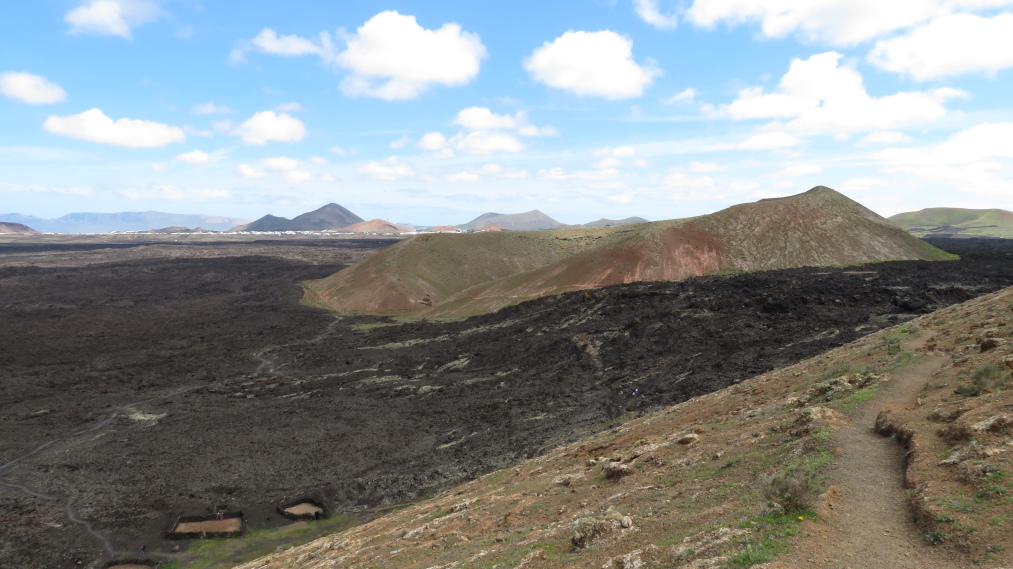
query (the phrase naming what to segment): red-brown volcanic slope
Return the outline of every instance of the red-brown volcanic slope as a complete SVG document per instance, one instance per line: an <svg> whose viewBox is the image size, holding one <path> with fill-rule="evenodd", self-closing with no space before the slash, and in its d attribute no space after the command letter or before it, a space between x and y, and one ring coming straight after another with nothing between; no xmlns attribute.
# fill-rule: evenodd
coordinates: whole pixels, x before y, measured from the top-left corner
<svg viewBox="0 0 1013 569"><path fill-rule="evenodd" d="M381 219L374 219L358 223L343 228L340 230L344 232L367 233L383 233L406 232L410 230Z"/></svg>
<svg viewBox="0 0 1013 569"><path fill-rule="evenodd" d="M800 195L735 206L707 216L626 226L541 232L513 232L489 234L419 236L392 247L367 260L308 286L307 301L345 313L409 314L428 317L463 316L490 312L522 301L558 293L640 281L674 280L723 271L749 271L807 266L846 265L889 260L941 260L949 257L864 207L829 188L817 187Z"/></svg>
<svg viewBox="0 0 1013 569"><path fill-rule="evenodd" d="M7 222L0 222L0 234L39 234L39 232L29 227L19 223Z"/></svg>

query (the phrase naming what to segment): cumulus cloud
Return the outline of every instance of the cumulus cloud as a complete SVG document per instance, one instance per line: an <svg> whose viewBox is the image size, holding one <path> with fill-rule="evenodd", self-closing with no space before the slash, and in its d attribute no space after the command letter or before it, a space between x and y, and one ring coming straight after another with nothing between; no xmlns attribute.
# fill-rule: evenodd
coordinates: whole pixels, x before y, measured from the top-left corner
<svg viewBox="0 0 1013 569"><path fill-rule="evenodd" d="M0 76L0 93L10 98L29 104L50 104L60 102L66 99L67 95L62 87L44 77L25 72L2 72Z"/></svg>
<svg viewBox="0 0 1013 569"><path fill-rule="evenodd" d="M911 76L919 81L972 73L993 75L999 71L1013 66L1013 14L1007 13L990 18L967 14L954 14L940 17L906 35L878 42L868 57L869 61L882 69Z"/></svg>
<svg viewBox="0 0 1013 569"><path fill-rule="evenodd" d="M166 165L162 163L152 163L151 166L152 170L157 173L162 174L169 172L170 168Z"/></svg>
<svg viewBox="0 0 1013 569"><path fill-rule="evenodd" d="M873 155L882 163L884 172L912 174L928 182L963 191L998 197L1007 197L1013 194L1013 147L1007 143L1013 136L1013 122L979 124L957 133L948 140L936 145L918 148L892 148L883 150Z"/></svg>
<svg viewBox="0 0 1013 569"><path fill-rule="evenodd" d="M755 135L734 147L743 150L768 150L792 147L803 143L800 139L792 135L782 132L770 132Z"/></svg>
<svg viewBox="0 0 1013 569"><path fill-rule="evenodd" d="M185 141L186 137L183 129L152 121L136 120L124 118L114 121L97 108L94 108L79 114L63 117L49 116L43 124L45 130L54 134L94 142L134 148L147 148L160 147L173 143Z"/></svg>
<svg viewBox="0 0 1013 569"><path fill-rule="evenodd" d="M704 162L692 161L688 167L689 171L696 173L708 173L724 171L728 168L715 162Z"/></svg>
<svg viewBox="0 0 1013 569"><path fill-rule="evenodd" d="M414 99L435 85L458 86L471 82L478 74L482 60L488 55L479 35L465 31L457 23L448 23L437 29L432 30L421 27L414 16L400 14L396 11L384 11L374 16L352 33L339 31L338 36L347 46L340 52L330 33L323 30L314 39L293 35L280 35L272 29L266 27L254 39L242 42L230 53L229 60L234 63L245 61L247 53L251 51L290 57L310 55L319 57L325 64L345 69L350 73L340 82L341 91L350 97L366 96L390 101Z"/></svg>
<svg viewBox="0 0 1013 569"><path fill-rule="evenodd" d="M943 0L806 0L801 2L796 0L695 0L684 17L697 26L712 27L720 23L734 25L747 22L759 22L764 36L777 38L795 34L805 41L838 44L853 44L926 21L941 11Z"/></svg>
<svg viewBox="0 0 1013 569"><path fill-rule="evenodd" d="M299 161L293 158L285 157L268 157L260 160L260 163L265 167L271 170L285 172L296 170L299 166Z"/></svg>
<svg viewBox="0 0 1013 569"><path fill-rule="evenodd" d="M157 3L146 0L91 0L69 11L64 17L64 22L70 26L68 34L111 35L132 39L132 29L140 25L154 21L162 16L162 11Z"/></svg>
<svg viewBox="0 0 1013 569"><path fill-rule="evenodd" d="M337 63L352 73L341 82L342 91L348 96L366 96L389 100L409 100L415 98L434 85L455 86L467 84L476 77L487 52L478 35L464 31L457 23L447 23L435 31L421 27L414 16L402 15L395 11L385 11L376 15L357 29L356 33L347 37L347 49L337 56Z"/></svg>
<svg viewBox="0 0 1013 569"><path fill-rule="evenodd" d="M678 22L678 15L674 13L663 13L660 8L658 0L633 0L635 11L642 20L652 26L659 29L667 30L676 29Z"/></svg>
<svg viewBox="0 0 1013 569"><path fill-rule="evenodd" d="M480 176L474 173L463 171L458 173L448 175L445 177L446 181L451 182L455 182L472 183L480 181Z"/></svg>
<svg viewBox="0 0 1013 569"><path fill-rule="evenodd" d="M310 158L310 162L316 165L321 166L328 165L329 161L326 158L318 156L313 156Z"/></svg>
<svg viewBox="0 0 1013 569"><path fill-rule="evenodd" d="M273 111L263 111L255 114L249 119L240 124L231 134L241 136L244 143L255 145L265 145L268 141L291 142L296 142L303 139L306 131L305 126L300 120L284 113L277 114Z"/></svg>
<svg viewBox="0 0 1013 569"><path fill-rule="evenodd" d="M388 146L392 149L398 149L403 148L410 144L412 140L408 135L402 135L401 137L391 142Z"/></svg>
<svg viewBox="0 0 1013 569"><path fill-rule="evenodd" d="M574 31L570 30L551 42L546 42L524 60L524 67L535 80L555 88L570 91L579 95L601 97L612 100L638 97L662 72L651 59L641 65L635 62L632 56L632 39L609 30L594 32Z"/></svg>
<svg viewBox="0 0 1013 569"><path fill-rule="evenodd" d="M201 115L220 114L227 114L235 112L231 108L226 105L218 105L213 101L207 101L209 102L194 105L191 111L192 113Z"/></svg>
<svg viewBox="0 0 1013 569"><path fill-rule="evenodd" d="M903 125L939 119L948 113L943 103L949 99L965 96L965 92L951 88L940 88L922 92L904 92L882 97L872 97L867 92L861 75L853 69L839 66L840 54L835 51L814 55L805 60L793 59L788 72L781 79L778 92L765 94L762 88L749 88L740 92L736 100L722 108L722 112L735 119L791 119L786 126L792 130L816 133L841 130L878 130Z"/></svg>
<svg viewBox="0 0 1013 569"><path fill-rule="evenodd" d="M247 179L256 179L266 177L268 173L253 166L245 164L241 164L235 170L238 175Z"/></svg>
<svg viewBox="0 0 1013 569"><path fill-rule="evenodd" d="M424 150L433 151L437 151L442 150L448 146L448 142L446 136L439 132L431 132L426 134L417 142L416 147Z"/></svg>
<svg viewBox="0 0 1013 569"><path fill-rule="evenodd" d="M518 128L519 121L519 117L508 115L501 115L493 113L490 109L482 107L469 107L458 112L454 120L454 123L471 130L498 129L513 129Z"/></svg>
<svg viewBox="0 0 1013 569"><path fill-rule="evenodd" d="M708 176L692 176L683 172L673 171L665 177L665 185L672 190L671 198L678 201L696 201L719 200L724 198L716 192L720 189L715 181Z"/></svg>
<svg viewBox="0 0 1013 569"><path fill-rule="evenodd" d="M288 182L294 184L301 183L312 180L313 177L311 172L302 170L291 170L293 171L288 171L283 174L283 178Z"/></svg>
<svg viewBox="0 0 1013 569"><path fill-rule="evenodd" d="M346 148L339 146L334 146L328 149L329 151L334 153L341 157L355 156L358 152L353 148Z"/></svg>
<svg viewBox="0 0 1013 569"><path fill-rule="evenodd" d="M376 180L392 181L405 178L412 178L417 175L416 171L408 164L393 156L381 161L375 161L359 166L357 169L358 174Z"/></svg>
<svg viewBox="0 0 1013 569"><path fill-rule="evenodd" d="M862 138L863 142L875 144L894 144L912 141L911 137L901 132L895 131L876 131L869 134Z"/></svg>
<svg viewBox="0 0 1013 569"><path fill-rule="evenodd" d="M465 154L474 155L487 155L499 152L506 152L515 153L523 151L525 147L521 141L511 134L485 131L475 131L462 136L458 135L453 142L456 149Z"/></svg>
<svg viewBox="0 0 1013 569"><path fill-rule="evenodd" d="M514 114L497 114L484 107L470 107L459 111L453 122L463 127L461 131L449 138L440 132L427 133L417 142L416 147L436 153L436 157L449 158L454 156L456 152L472 155L486 155L502 152L516 153L525 150L526 146L517 136L555 136L559 134L555 127L530 125L526 112L521 111Z"/></svg>
<svg viewBox="0 0 1013 569"><path fill-rule="evenodd" d="M210 155L204 152L195 149L194 151L187 153L183 153L176 156L176 160L182 162L195 165L202 165L210 163Z"/></svg>

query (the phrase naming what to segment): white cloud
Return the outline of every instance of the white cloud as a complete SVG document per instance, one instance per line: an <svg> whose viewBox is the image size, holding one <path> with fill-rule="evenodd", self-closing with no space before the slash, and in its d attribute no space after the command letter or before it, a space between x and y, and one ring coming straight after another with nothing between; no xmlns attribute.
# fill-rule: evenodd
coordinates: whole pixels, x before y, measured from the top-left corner
<svg viewBox="0 0 1013 569"><path fill-rule="evenodd" d="M918 80L925 80L971 73L981 73L992 75L1005 68L1013 67L1013 14L1008 13L989 18L968 14L952 14L938 18L906 35L878 42L868 57L869 61L882 69L911 76Z"/></svg>
<svg viewBox="0 0 1013 569"><path fill-rule="evenodd" d="M393 141L388 145L392 149L399 149L404 147L410 144L412 140L408 135L403 135L398 139Z"/></svg>
<svg viewBox="0 0 1013 569"><path fill-rule="evenodd" d="M357 152L355 149L349 148L345 148L338 146L334 146L328 149L328 150L342 157L356 156Z"/></svg>
<svg viewBox="0 0 1013 569"><path fill-rule="evenodd" d="M770 175L777 177L793 177L811 175L822 173L824 169L820 166L815 164L795 164Z"/></svg>
<svg viewBox="0 0 1013 569"><path fill-rule="evenodd" d="M256 145L265 145L268 141L295 142L302 140L306 133L305 125L298 119L284 113L277 114L273 111L263 111L254 114L251 118L240 124L231 134L241 136L244 143Z"/></svg>
<svg viewBox="0 0 1013 569"><path fill-rule="evenodd" d="M299 165L299 161L293 158L287 157L268 157L260 160L260 163L267 168L271 170L284 172L296 170Z"/></svg>
<svg viewBox="0 0 1013 569"><path fill-rule="evenodd" d="M278 35L272 28L264 28L254 39L249 42L251 46L260 52L275 55L291 57L306 55L316 55L326 60L333 59L334 55L334 47L330 35L326 31L318 35L318 44L311 40L294 35Z"/></svg>
<svg viewBox="0 0 1013 569"><path fill-rule="evenodd" d="M280 103L275 106L275 110L286 112L300 112L304 110L300 103L296 102L289 102L287 103Z"/></svg>
<svg viewBox="0 0 1013 569"><path fill-rule="evenodd" d="M330 164L326 158L318 156L311 156L310 161L312 163L315 165L322 166Z"/></svg>
<svg viewBox="0 0 1013 569"><path fill-rule="evenodd" d="M532 137L559 136L560 132L555 127L549 126L540 127L532 125L527 125L519 128L518 132L521 136Z"/></svg>
<svg viewBox="0 0 1013 569"><path fill-rule="evenodd" d="M357 167L357 173L368 178L378 180L393 181L398 179L415 177L417 174L413 167L398 158L393 156L381 161L374 161Z"/></svg>
<svg viewBox="0 0 1013 569"><path fill-rule="evenodd" d="M473 183L480 181L480 176L476 174L467 171L463 171L458 173L448 175L445 177L446 181L451 182Z"/></svg>
<svg viewBox="0 0 1013 569"><path fill-rule="evenodd" d="M44 193L52 193L66 195L88 196L92 194L94 190L90 187L78 186L45 186L37 184L23 185L25 184L0 183L0 192L20 193L21 192Z"/></svg>
<svg viewBox="0 0 1013 569"><path fill-rule="evenodd" d="M50 104L64 101L67 95L62 87L44 77L25 72L2 72L0 76L0 93L10 98L31 104Z"/></svg>
<svg viewBox="0 0 1013 569"><path fill-rule="evenodd" d="M605 168L615 168L621 165L622 161L618 158L614 157L606 157L599 161L590 165L593 167L602 169Z"/></svg>
<svg viewBox="0 0 1013 569"><path fill-rule="evenodd" d="M254 179L266 177L267 173L262 170L246 164L241 164L236 169L236 173L240 176L247 179Z"/></svg>
<svg viewBox="0 0 1013 569"><path fill-rule="evenodd" d="M523 151L525 147L521 141L511 134L481 131L477 131L462 135L455 136L452 140L456 149L465 154L474 155L487 155L499 152L506 152L515 153Z"/></svg>
<svg viewBox="0 0 1013 569"><path fill-rule="evenodd" d="M68 33L72 34L111 35L119 36L128 39L132 39L131 31L134 27L157 20L163 13L157 3L145 0L92 0L73 9L64 16L64 22L70 26Z"/></svg>
<svg viewBox="0 0 1013 569"><path fill-rule="evenodd" d="M890 185L885 181L874 178L855 178L844 182L838 185L836 189L842 192L863 192L881 189Z"/></svg>
<svg viewBox="0 0 1013 569"><path fill-rule="evenodd" d="M418 148L431 151L437 151L446 148L448 144L446 137L441 132L431 132L426 134L420 139L416 145Z"/></svg>
<svg viewBox="0 0 1013 569"><path fill-rule="evenodd" d="M689 164L688 168L691 172L698 173L710 173L723 171L728 168L715 162L702 162L694 161Z"/></svg>
<svg viewBox="0 0 1013 569"><path fill-rule="evenodd" d="M524 67L535 80L555 88L571 91L579 95L602 97L611 100L639 97L661 72L653 61L648 60L643 66L637 64L632 57L633 40L610 30L591 32L570 30L551 42L546 42L524 60Z"/></svg>
<svg viewBox="0 0 1013 569"><path fill-rule="evenodd" d="M862 138L862 142L877 144L895 144L903 142L908 142L912 140L910 136L908 136L901 132L895 131L876 131L869 134Z"/></svg>
<svg viewBox="0 0 1013 569"><path fill-rule="evenodd" d="M195 114L205 115L216 114L227 114L235 112L231 108L226 105L216 105L213 100L208 102L194 105L191 112Z"/></svg>
<svg viewBox="0 0 1013 569"><path fill-rule="evenodd" d="M661 101L664 104L690 104L694 102L697 92L695 88L688 88L668 98Z"/></svg>
<svg viewBox="0 0 1013 569"><path fill-rule="evenodd" d="M962 91L950 88L941 88L923 92L903 92L878 98L872 97L866 92L861 75L853 69L839 66L840 54L835 51L814 55L806 60L794 59L779 85L780 92L764 93L762 88L749 88L740 92L738 99L722 108L723 112L735 119L754 119L758 118L791 119L786 125L789 129L807 132L824 132L842 130L879 130L901 125L936 120L948 113L942 103L949 99L967 95Z"/></svg>
<svg viewBox="0 0 1013 569"><path fill-rule="evenodd" d="M296 184L312 180L312 172L301 170L291 170L293 171L288 171L283 174L283 178L290 183Z"/></svg>
<svg viewBox="0 0 1013 569"><path fill-rule="evenodd" d="M634 146L624 145L626 146L612 147L607 147L595 150L591 153L595 156L629 157L636 154L636 150Z"/></svg>
<svg viewBox="0 0 1013 569"><path fill-rule="evenodd" d="M522 113L518 113L518 117L507 115L500 115L493 113L490 109L482 107L469 107L458 112L454 120L454 123L471 130L500 129L518 129L519 117Z"/></svg>
<svg viewBox="0 0 1013 569"><path fill-rule="evenodd" d="M728 188L734 192L741 193L749 192L760 188L760 184L756 182L733 182L728 184Z"/></svg>
<svg viewBox="0 0 1013 569"><path fill-rule="evenodd" d="M162 163L152 163L151 166L152 170L157 173L162 174L169 172L170 168L166 165Z"/></svg>
<svg viewBox="0 0 1013 569"><path fill-rule="evenodd" d="M707 176L691 176L682 172L673 171L665 179L665 184L673 190L672 199L679 201L698 201L723 200L722 196L718 193L719 189L713 179Z"/></svg>
<svg viewBox="0 0 1013 569"><path fill-rule="evenodd" d="M509 169L505 169L499 164L490 163L482 166L479 170L480 173L508 179L520 179L527 178L530 174L525 170Z"/></svg>
<svg viewBox="0 0 1013 569"><path fill-rule="evenodd" d="M114 121L108 117L97 107L81 113L65 117L51 116L46 119L43 126L50 133L88 141L134 148L147 148L160 147L173 143L185 141L186 137L182 129L157 122L129 119L125 118Z"/></svg>
<svg viewBox="0 0 1013 569"><path fill-rule="evenodd" d="M232 131L233 125L231 120L226 119L221 121L212 121L212 128L214 132L223 133L228 133Z"/></svg>
<svg viewBox="0 0 1013 569"><path fill-rule="evenodd" d="M137 189L122 189L117 192L130 199L155 199L171 201L204 201L230 198L229 190L217 189L183 188L173 185L161 185L149 188Z"/></svg>
<svg viewBox="0 0 1013 569"><path fill-rule="evenodd" d="M745 150L767 150L792 147L803 143L800 139L792 135L782 132L770 132L755 135L743 142L735 146L735 148Z"/></svg>
<svg viewBox="0 0 1013 569"><path fill-rule="evenodd" d="M341 82L342 91L349 96L368 96L390 101L414 99L434 85L457 86L467 84L475 78L487 53L478 35L464 31L457 23L448 23L435 30L425 29L418 24L414 16L402 15L395 11L384 11L372 17L347 38L347 49L337 56L337 63L352 73Z"/></svg>
<svg viewBox="0 0 1013 569"><path fill-rule="evenodd" d="M572 171L567 171L561 168L554 168L547 170L543 169L538 171L539 179L558 181L576 180L597 181L601 180L614 179L619 176L619 171L614 168L609 168L592 170Z"/></svg>
<svg viewBox="0 0 1013 569"><path fill-rule="evenodd" d="M323 174L321 177L321 181L331 183L336 182L337 180L333 175L329 174Z"/></svg>
<svg viewBox="0 0 1013 569"><path fill-rule="evenodd" d="M661 12L658 0L633 0L636 12L643 21L656 28L666 30L676 29L678 22L678 15L673 13L665 14Z"/></svg>
<svg viewBox="0 0 1013 569"><path fill-rule="evenodd" d="M938 14L942 7L942 0L743 0L695 0L686 13L686 19L697 26L712 27L722 22L734 25L751 21L760 21L762 33L768 37L780 38L796 33L803 41L837 44L853 44L920 23Z"/></svg>
<svg viewBox="0 0 1013 569"><path fill-rule="evenodd" d="M195 150L188 153L183 153L176 156L175 160L194 165L199 165L208 164L210 161L210 155L199 150Z"/></svg>
<svg viewBox="0 0 1013 569"><path fill-rule="evenodd" d="M1013 123L984 123L959 132L946 141L933 146L917 148L893 148L882 150L874 155L883 165L883 171L890 173L906 173L915 175L925 181L958 190L996 197L1008 197L1013 194L1013 147L1007 142L1013 139Z"/></svg>
<svg viewBox="0 0 1013 569"><path fill-rule="evenodd" d="M624 204L633 202L634 196L629 194L621 194L619 195L613 195L605 196L605 199L616 203L620 203Z"/></svg>

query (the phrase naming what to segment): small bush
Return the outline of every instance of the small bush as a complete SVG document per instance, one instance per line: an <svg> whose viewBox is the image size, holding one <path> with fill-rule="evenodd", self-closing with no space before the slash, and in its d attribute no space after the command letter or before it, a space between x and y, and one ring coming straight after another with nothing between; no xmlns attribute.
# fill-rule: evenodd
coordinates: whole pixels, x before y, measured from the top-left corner
<svg viewBox="0 0 1013 569"><path fill-rule="evenodd" d="M785 513L811 510L817 497L817 493L814 489L811 480L807 477L798 473L788 474L784 472L779 472L764 478L762 486L764 497L770 501L777 502Z"/></svg>
<svg viewBox="0 0 1013 569"><path fill-rule="evenodd" d="M981 389L988 389L993 390L1002 388L1010 381L1010 372L1005 368L998 365L987 365L975 369L972 375L972 381L974 385Z"/></svg>

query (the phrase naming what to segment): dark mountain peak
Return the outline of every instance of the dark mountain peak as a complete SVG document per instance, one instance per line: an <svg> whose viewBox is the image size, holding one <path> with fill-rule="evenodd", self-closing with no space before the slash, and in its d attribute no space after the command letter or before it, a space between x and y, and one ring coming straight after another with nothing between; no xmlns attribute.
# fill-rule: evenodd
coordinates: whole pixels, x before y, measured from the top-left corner
<svg viewBox="0 0 1013 569"><path fill-rule="evenodd" d="M286 229L306 231L333 229L340 229L352 225L363 222L363 219L337 203L330 203L315 210L300 215L294 218Z"/></svg>

